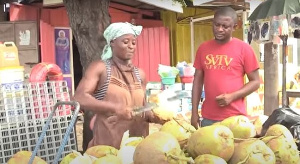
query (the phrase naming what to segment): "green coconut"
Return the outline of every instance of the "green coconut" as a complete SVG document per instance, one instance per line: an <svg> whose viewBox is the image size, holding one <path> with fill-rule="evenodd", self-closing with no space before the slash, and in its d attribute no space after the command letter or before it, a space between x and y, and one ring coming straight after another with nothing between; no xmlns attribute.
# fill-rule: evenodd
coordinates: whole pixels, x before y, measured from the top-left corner
<svg viewBox="0 0 300 164"><path fill-rule="evenodd" d="M283 136L289 140L290 141L294 141L293 135L291 133L284 125L279 124L275 124L271 126L267 129L265 136Z"/></svg>
<svg viewBox="0 0 300 164"><path fill-rule="evenodd" d="M222 158L227 161L230 159L234 151L234 140L232 131L227 127L223 125L210 125L212 126L208 126L197 129L191 136L188 141L187 146L187 152L194 158L195 158L200 155L205 154L211 154Z"/></svg>
<svg viewBox="0 0 300 164"><path fill-rule="evenodd" d="M227 164L227 162L223 159L220 157L214 155L208 154L202 154L204 155L199 155L195 160L195 164Z"/></svg>
<svg viewBox="0 0 300 164"><path fill-rule="evenodd" d="M111 146L105 145L99 145L91 147L86 150L85 154L98 158L100 158L107 155L113 155L117 156L118 153L118 149L115 148Z"/></svg>
<svg viewBox="0 0 300 164"><path fill-rule="evenodd" d="M94 164L122 164L121 160L116 156L114 155L108 155L104 156L100 158L99 158L92 163Z"/></svg>
<svg viewBox="0 0 300 164"><path fill-rule="evenodd" d="M176 120L172 120L163 124L163 125L160 129L160 131L166 132L171 134L177 139L181 146L182 147L186 144L188 139L195 130L196 132L196 129L190 124L185 121Z"/></svg>
<svg viewBox="0 0 300 164"><path fill-rule="evenodd" d="M254 125L249 119L248 117L241 115L237 115L239 116L232 116L221 121L221 125L227 126L233 133L235 138L238 138L247 139L256 135L256 129Z"/></svg>
<svg viewBox="0 0 300 164"><path fill-rule="evenodd" d="M288 139L283 136L278 136L280 137L274 136L268 136L262 139L262 141L264 141L268 147L272 148L271 149L274 153L276 157L276 164L297 164L297 163L299 159L299 155L296 143L295 142Z"/></svg>
<svg viewBox="0 0 300 164"><path fill-rule="evenodd" d="M151 134L141 141L137 146L135 150L133 158L134 160L134 164L186 164L190 161L193 159L191 159L186 157L184 153L181 149L179 144L177 140L174 136L169 133L159 131Z"/></svg>
<svg viewBox="0 0 300 164"><path fill-rule="evenodd" d="M7 162L7 164L28 164L30 160L32 153L33 152L23 150L21 151L20 151L13 155ZM41 157L35 156L33 162L33 164L47 164L47 162L40 158Z"/></svg>
<svg viewBox="0 0 300 164"><path fill-rule="evenodd" d="M275 164L276 160L275 155L271 149L262 141L258 139L253 139L251 140L247 140L239 143L235 145L234 150L234 152L229 162L227 163L232 164Z"/></svg>
<svg viewBox="0 0 300 164"><path fill-rule="evenodd" d="M81 156L83 155L76 151L72 151L74 152L70 153L64 157L60 163L61 164L68 164L72 162L70 161L73 161L76 157Z"/></svg>

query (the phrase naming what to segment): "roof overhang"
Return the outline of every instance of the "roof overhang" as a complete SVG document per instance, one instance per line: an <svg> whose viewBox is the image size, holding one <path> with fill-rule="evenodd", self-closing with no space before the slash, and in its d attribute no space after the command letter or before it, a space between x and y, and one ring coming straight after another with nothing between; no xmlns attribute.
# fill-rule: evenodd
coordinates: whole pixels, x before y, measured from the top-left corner
<svg viewBox="0 0 300 164"><path fill-rule="evenodd" d="M237 10L246 10L250 8L250 4L244 0L193 0L193 6L195 7L199 7L206 8L215 9L219 7L225 6L229 6Z"/></svg>
<svg viewBox="0 0 300 164"><path fill-rule="evenodd" d="M172 0L136 0L142 2L146 4L156 6L156 7L172 11L180 13L183 13L182 3L181 5L179 2Z"/></svg>
<svg viewBox="0 0 300 164"><path fill-rule="evenodd" d="M183 9L181 4L177 2L174 2L174 0L113 0L109 1L112 3L116 3L128 6L139 9L144 10L158 11L162 9L168 10L176 12L183 13ZM63 5L63 0L43 0L43 6L47 7L52 6Z"/></svg>

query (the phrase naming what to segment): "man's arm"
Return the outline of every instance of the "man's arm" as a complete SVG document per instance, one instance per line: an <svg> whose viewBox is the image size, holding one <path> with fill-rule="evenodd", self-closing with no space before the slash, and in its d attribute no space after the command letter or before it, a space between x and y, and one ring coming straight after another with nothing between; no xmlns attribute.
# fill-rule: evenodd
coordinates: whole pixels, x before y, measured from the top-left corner
<svg viewBox="0 0 300 164"><path fill-rule="evenodd" d="M220 95L216 97L216 102L217 100L218 105L222 107L228 105L233 101L243 98L250 94L259 88L260 82L259 73L258 69L255 70L247 74L247 79L248 77L249 82L246 83L241 89L231 93L225 94Z"/></svg>
<svg viewBox="0 0 300 164"><path fill-rule="evenodd" d="M199 125L198 126L199 119L198 108L200 100L202 93L203 84L204 80L204 74L202 70L200 70L196 69L194 76L194 78L192 90L192 111L191 120L191 124L197 129Z"/></svg>

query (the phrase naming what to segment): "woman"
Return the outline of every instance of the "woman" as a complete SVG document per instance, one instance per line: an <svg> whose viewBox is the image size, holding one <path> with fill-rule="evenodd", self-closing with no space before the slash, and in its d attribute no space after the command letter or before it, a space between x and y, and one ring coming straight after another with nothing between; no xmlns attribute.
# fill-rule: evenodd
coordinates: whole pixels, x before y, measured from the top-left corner
<svg viewBox="0 0 300 164"><path fill-rule="evenodd" d="M144 105L145 101L145 86L147 82L143 71L135 67L132 63L132 59L136 49L136 38L142 31L142 26L135 26L127 22L125 23L112 23L104 32L104 36L108 44L104 48L102 56L102 60L92 62L87 69L77 88L75 95L75 100L79 102L82 108L86 110L92 111L95 115L91 126L93 130L93 137L88 146L89 147L97 145L109 145L119 149L123 133L129 129L130 136L147 136L149 133L149 121L154 121L154 117L151 111L138 116L133 116L132 111L134 107L140 107Z"/></svg>

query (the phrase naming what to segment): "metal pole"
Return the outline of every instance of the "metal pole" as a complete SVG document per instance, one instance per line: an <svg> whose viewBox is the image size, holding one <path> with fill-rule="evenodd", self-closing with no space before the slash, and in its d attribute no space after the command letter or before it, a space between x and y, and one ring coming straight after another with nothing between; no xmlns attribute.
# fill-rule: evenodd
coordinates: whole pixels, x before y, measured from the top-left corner
<svg viewBox="0 0 300 164"><path fill-rule="evenodd" d="M247 29L245 24L247 22L248 14L249 11L243 11L242 14L242 18L243 26L242 24L243 34L243 41L247 43L248 43L248 38L247 37L249 36L247 35L248 31L247 32L248 28Z"/></svg>
<svg viewBox="0 0 300 164"><path fill-rule="evenodd" d="M282 47L282 108L283 108L287 107L287 103L286 86L286 61L287 63L286 58L286 52L287 42L288 36L286 35L281 36L279 37L281 38L283 42Z"/></svg>

